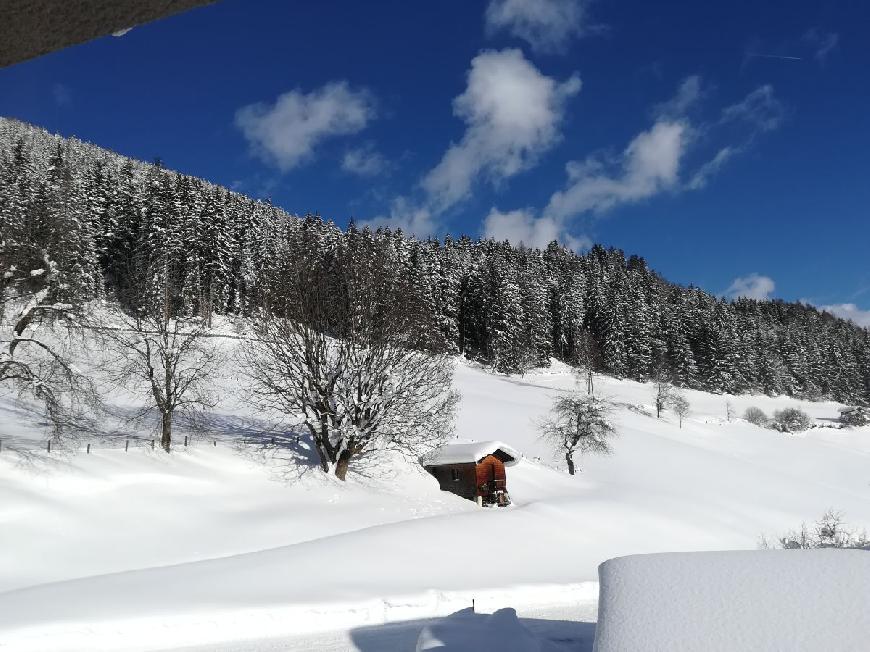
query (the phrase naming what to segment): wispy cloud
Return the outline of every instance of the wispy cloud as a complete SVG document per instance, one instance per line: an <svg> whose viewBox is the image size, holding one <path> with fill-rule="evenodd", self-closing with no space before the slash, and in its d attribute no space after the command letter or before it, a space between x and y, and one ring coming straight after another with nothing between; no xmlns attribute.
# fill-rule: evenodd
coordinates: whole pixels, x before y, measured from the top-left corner
<svg viewBox="0 0 870 652"><path fill-rule="evenodd" d="M837 46L839 42L839 34L831 32L825 32L817 28L813 28L806 32L803 38L804 41L813 48L813 56L818 62L823 64L826 60L828 56Z"/></svg>
<svg viewBox="0 0 870 652"><path fill-rule="evenodd" d="M775 282L769 277L756 273L752 273L742 277L735 278L729 287L725 290L724 294L730 298L734 299L742 297L750 299L763 300L769 299L775 290Z"/></svg>
<svg viewBox="0 0 870 652"><path fill-rule="evenodd" d="M52 97L55 103L59 107L69 106L72 102L72 93L70 88L66 84L60 83L55 83L52 87Z"/></svg>
<svg viewBox="0 0 870 652"><path fill-rule="evenodd" d="M234 121L249 143L254 153L267 163L286 171L298 166L313 157L316 147L328 138L359 133L376 115L376 105L373 95L365 89L353 89L346 81L336 81L308 93L298 90L293 90L279 96L274 103L259 103L246 106L238 110Z"/></svg>
<svg viewBox="0 0 870 652"><path fill-rule="evenodd" d="M428 208L415 203L405 197L396 197L391 201L389 213L360 221L361 225L376 229L380 227L395 229L400 229L406 233L422 238L429 236L439 236L440 223Z"/></svg>
<svg viewBox="0 0 870 652"><path fill-rule="evenodd" d="M736 155L742 151L742 147L732 146L731 145L720 148L713 158L701 165L691 177L687 185L688 190L699 190L707 186L710 179L718 173L725 165L729 161Z"/></svg>
<svg viewBox="0 0 870 652"><path fill-rule="evenodd" d="M619 204L639 201L676 185L680 163L690 138L688 124L683 121L662 120L656 123L649 129L637 135L625 149L619 159L616 172L599 172L600 166L594 161L571 165L568 169L569 183L567 187L553 194L544 212L544 216L562 221L585 212L604 212Z"/></svg>
<svg viewBox="0 0 870 652"><path fill-rule="evenodd" d="M485 15L486 32L491 36L498 33L506 32L528 43L536 53L563 53L572 39L600 29L588 24L588 0L490 0Z"/></svg>
<svg viewBox="0 0 870 652"><path fill-rule="evenodd" d="M493 207L484 221L483 230L484 237L501 241L506 240L516 245L523 244L529 247L538 248L544 248L551 242L556 240L574 250L588 249L592 244L588 238L582 237L574 237L562 231L562 226L558 220L548 217L536 218L532 210L517 210L506 212L502 212Z"/></svg>
<svg viewBox="0 0 870 652"><path fill-rule="evenodd" d="M373 144L369 143L359 147L353 148L346 151L342 159L341 168L349 173L364 177L373 177L386 173L390 166L388 161L375 149Z"/></svg>
<svg viewBox="0 0 870 652"><path fill-rule="evenodd" d="M722 123L741 121L752 125L761 131L770 131L780 126L785 113L784 105L775 97L773 87L768 84L760 87L751 92L741 101L727 107L723 110L721 119Z"/></svg>
<svg viewBox="0 0 870 652"><path fill-rule="evenodd" d="M684 116L699 103L706 94L700 75L691 75L683 80L674 96L668 100L655 105L653 109L653 116L657 119L671 119Z"/></svg>
<svg viewBox="0 0 870 652"><path fill-rule="evenodd" d="M870 328L870 310L866 310L860 309L855 303L843 303L837 304L821 305L817 306L819 309L824 310L838 317L851 321L857 325L866 328Z"/></svg>
<svg viewBox="0 0 870 652"><path fill-rule="evenodd" d="M563 243L588 241L587 237L577 234L577 221L584 216L599 216L621 205L644 201L662 193L703 189L718 171L739 154L749 148L759 133L775 129L781 122L783 107L775 97L771 86L763 86L749 93L744 99L721 110L718 118L711 122L693 121L687 115L705 96L702 79L693 75L682 82L673 98L654 107L653 114L656 118L652 126L636 135L618 156L594 156L568 164L566 185L552 194L549 201L540 213L528 208L516 211L492 210L484 223L487 236L533 242L537 246L549 241L555 233ZM721 141L725 133L740 141L719 145L712 157L692 168L686 163L689 153L702 145L707 148L716 141Z"/></svg>

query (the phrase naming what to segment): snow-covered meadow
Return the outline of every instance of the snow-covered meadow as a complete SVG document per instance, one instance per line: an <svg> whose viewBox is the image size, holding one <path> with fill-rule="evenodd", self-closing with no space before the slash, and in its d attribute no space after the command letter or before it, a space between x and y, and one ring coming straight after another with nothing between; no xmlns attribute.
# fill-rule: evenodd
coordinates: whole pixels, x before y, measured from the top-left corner
<svg viewBox="0 0 870 652"><path fill-rule="evenodd" d="M595 390L620 404L614 416L619 434L613 456L579 459L580 475L569 477L538 436L538 425L555 395L574 387L570 370L559 364L518 377L500 376L458 360L455 383L462 394L456 435L465 440L499 439L523 453L526 459L507 470L512 507L487 510L438 489L437 482L416 465L395 458L341 483L306 464L305 442L280 436L273 447L267 421L244 403L244 379L229 372L215 383L223 400L210 416L211 434L183 447L178 433L172 455L150 450L150 432L140 429L127 452L124 434L112 442L78 443L76 452L44 452L45 430L9 393L0 399L0 619L0 650L250 649L255 650L413 650L421 631L449 631L452 621L430 620L474 606L479 613L514 607L524 628L555 649L591 649L598 594L598 564L612 557L638 553L756 548L761 535L774 536L820 516L828 507L843 511L850 525L870 527L870 429L817 428L791 436L726 417L726 401L738 416L750 405L767 411L798 404L821 426L833 426L839 404L757 396L726 397L686 391L693 411L680 429L670 412L656 420L651 385L598 377ZM492 625L467 613L455 622Z"/></svg>

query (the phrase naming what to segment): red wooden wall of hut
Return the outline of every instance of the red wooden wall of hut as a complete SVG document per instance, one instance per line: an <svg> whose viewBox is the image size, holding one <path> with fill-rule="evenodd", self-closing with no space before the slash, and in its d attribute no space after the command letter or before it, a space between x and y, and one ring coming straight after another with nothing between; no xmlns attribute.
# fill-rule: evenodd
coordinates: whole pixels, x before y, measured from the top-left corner
<svg viewBox="0 0 870 652"><path fill-rule="evenodd" d="M504 462L494 455L490 454L478 462L476 467L477 481L477 495L486 496L498 490L506 490L506 474Z"/></svg>

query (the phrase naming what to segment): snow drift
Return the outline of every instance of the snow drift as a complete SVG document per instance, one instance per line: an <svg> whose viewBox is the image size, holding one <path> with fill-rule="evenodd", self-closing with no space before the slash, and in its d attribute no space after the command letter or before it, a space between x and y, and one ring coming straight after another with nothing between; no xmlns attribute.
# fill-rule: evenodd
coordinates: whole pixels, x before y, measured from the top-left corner
<svg viewBox="0 0 870 652"><path fill-rule="evenodd" d="M599 616L594 652L612 652L628 650L703 652L742 650L771 650L844 652L866 650L870 639L870 554L864 551L827 549L811 550L746 551L636 555L608 560L600 566Z"/></svg>

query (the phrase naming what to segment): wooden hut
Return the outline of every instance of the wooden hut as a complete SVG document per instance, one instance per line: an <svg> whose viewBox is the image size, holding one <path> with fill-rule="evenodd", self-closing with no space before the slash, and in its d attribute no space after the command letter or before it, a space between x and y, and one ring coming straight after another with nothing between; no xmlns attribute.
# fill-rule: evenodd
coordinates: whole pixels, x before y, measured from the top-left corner
<svg viewBox="0 0 870 652"><path fill-rule="evenodd" d="M516 464L522 456L510 447L498 441L486 441L482 442L449 444L437 449L423 460L424 468L432 474L439 482L441 489L475 501L482 505L496 505L503 506L510 503L507 487L506 467Z"/></svg>

